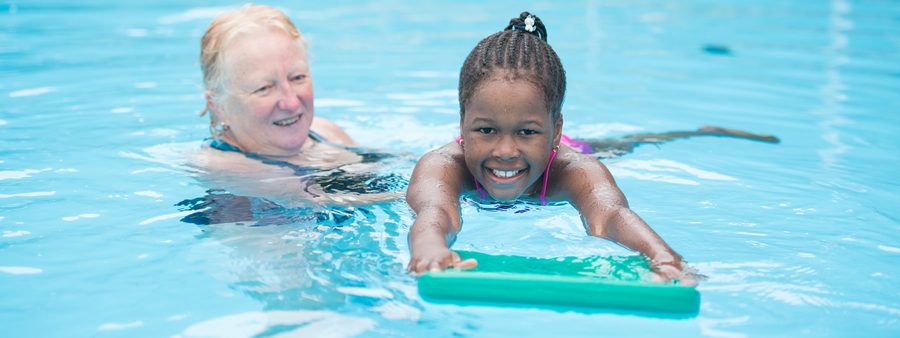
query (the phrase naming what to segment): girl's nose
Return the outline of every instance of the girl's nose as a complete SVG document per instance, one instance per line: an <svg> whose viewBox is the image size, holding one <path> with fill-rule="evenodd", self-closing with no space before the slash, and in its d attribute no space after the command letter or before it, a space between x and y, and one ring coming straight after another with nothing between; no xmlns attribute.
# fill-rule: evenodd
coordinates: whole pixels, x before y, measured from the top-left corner
<svg viewBox="0 0 900 338"><path fill-rule="evenodd" d="M494 156L502 160L507 160L514 159L518 158L519 152L518 147L515 140L513 136L502 136L494 149Z"/></svg>

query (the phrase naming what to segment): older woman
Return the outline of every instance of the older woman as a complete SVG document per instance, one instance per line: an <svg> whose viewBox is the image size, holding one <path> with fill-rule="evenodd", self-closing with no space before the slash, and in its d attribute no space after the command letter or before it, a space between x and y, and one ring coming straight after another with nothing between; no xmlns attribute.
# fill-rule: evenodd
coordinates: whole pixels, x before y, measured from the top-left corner
<svg viewBox="0 0 900 338"><path fill-rule="evenodd" d="M194 162L206 172L204 179L213 181L217 187L238 194L291 202L311 200L342 203L379 200L397 197L398 193L383 193L375 189L351 189L342 192L341 187L359 186L350 181L361 180L371 181L371 163L362 166L363 159L371 159L348 147L354 145L353 140L335 123L314 116L313 81L310 70L306 44L303 36L283 12L272 7L248 4L238 9L218 16L209 26L201 41L200 60L205 88L206 108L203 113L209 113L212 140Z"/></svg>
<svg viewBox="0 0 900 338"><path fill-rule="evenodd" d="M326 120L314 117L313 92L313 80L310 72L305 40L284 12L268 6L246 5L241 9L221 15L212 22L201 41L201 64L204 77L205 95L214 139L221 145L244 152L284 157L298 154L324 139L341 144L352 145L353 141L340 127Z"/></svg>

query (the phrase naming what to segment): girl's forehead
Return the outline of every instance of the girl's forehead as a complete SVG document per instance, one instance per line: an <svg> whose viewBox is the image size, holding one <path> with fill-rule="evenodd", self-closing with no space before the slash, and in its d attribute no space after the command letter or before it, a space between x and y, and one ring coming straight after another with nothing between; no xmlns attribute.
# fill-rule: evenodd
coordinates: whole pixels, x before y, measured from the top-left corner
<svg viewBox="0 0 900 338"><path fill-rule="evenodd" d="M518 125L529 124L546 125L550 123L552 118L550 114L539 95L537 98L533 96L497 95L491 95L492 97L474 98L467 108L463 121L464 124L478 123L486 123L498 125Z"/></svg>
<svg viewBox="0 0 900 338"><path fill-rule="evenodd" d="M513 109L520 110L526 107L536 106L538 110L545 110L545 101L543 93L539 87L530 81L523 79L506 79L501 78L487 80L477 87L467 105L467 109L488 109L495 110L499 109L504 110Z"/></svg>

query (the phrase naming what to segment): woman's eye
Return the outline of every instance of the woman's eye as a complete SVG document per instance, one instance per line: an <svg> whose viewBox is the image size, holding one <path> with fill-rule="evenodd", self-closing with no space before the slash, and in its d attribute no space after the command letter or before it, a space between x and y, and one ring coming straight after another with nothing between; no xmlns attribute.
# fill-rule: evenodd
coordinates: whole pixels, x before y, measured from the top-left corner
<svg viewBox="0 0 900 338"><path fill-rule="evenodd" d="M264 93L268 91L271 87L271 85L266 85L261 87L260 87L253 91L255 92L252 93Z"/></svg>
<svg viewBox="0 0 900 338"><path fill-rule="evenodd" d="M477 131L483 134L490 134L494 132L494 130L493 128L489 128L485 127L486 128L478 128Z"/></svg>

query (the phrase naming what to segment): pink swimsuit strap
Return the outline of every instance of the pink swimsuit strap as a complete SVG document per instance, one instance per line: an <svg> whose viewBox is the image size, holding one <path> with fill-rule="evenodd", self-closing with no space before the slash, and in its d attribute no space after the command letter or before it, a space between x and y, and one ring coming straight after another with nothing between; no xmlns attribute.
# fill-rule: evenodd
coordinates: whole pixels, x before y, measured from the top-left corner
<svg viewBox="0 0 900 338"><path fill-rule="evenodd" d="M540 194L539 199L542 205L547 205L546 197L546 192L549 179L550 167L558 152L558 147L554 147L550 154L550 157L544 171L542 175L542 185ZM481 195L482 201L486 201L486 193L479 183L477 179L473 179L476 190ZM462 137L457 135L456 140L458 144L462 144Z"/></svg>

